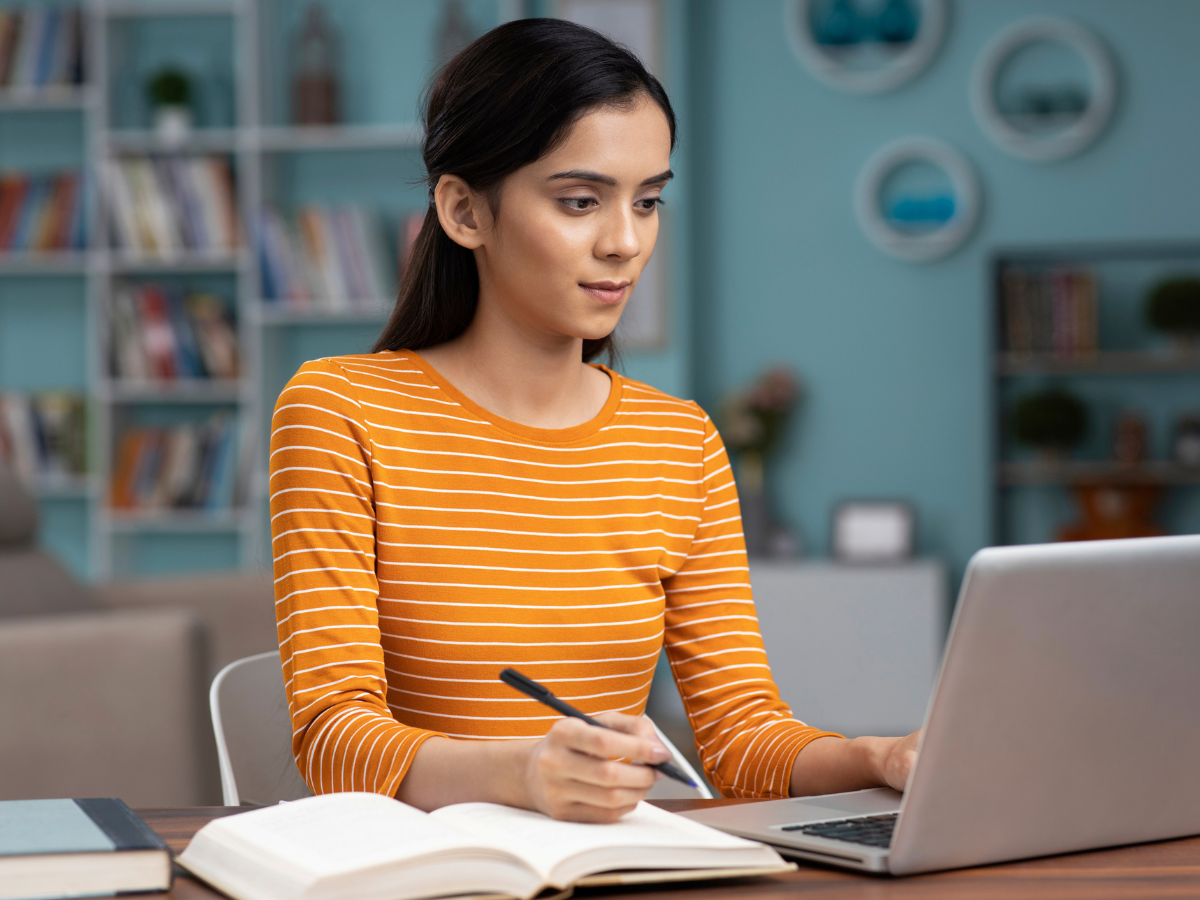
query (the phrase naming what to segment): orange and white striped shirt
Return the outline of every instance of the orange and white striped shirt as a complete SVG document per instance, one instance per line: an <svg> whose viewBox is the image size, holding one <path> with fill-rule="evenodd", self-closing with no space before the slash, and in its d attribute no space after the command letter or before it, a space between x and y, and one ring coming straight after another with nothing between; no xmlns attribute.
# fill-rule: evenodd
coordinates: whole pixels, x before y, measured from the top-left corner
<svg viewBox="0 0 1200 900"><path fill-rule="evenodd" d="M794 758L804 745L825 733L795 720L772 681L753 605L735 486L721 438L702 409L605 369L613 382L606 406L590 422L563 430L536 429L499 418L461 394L413 351L318 359L303 366L280 394L273 420L270 463L271 513L278 632L298 766L314 793L360 789L394 796L420 743L434 735L466 739L523 739L543 736L559 716L497 680L501 669L513 665L587 713L643 713L657 658L664 646L688 714L707 778L726 796L786 796Z"/></svg>

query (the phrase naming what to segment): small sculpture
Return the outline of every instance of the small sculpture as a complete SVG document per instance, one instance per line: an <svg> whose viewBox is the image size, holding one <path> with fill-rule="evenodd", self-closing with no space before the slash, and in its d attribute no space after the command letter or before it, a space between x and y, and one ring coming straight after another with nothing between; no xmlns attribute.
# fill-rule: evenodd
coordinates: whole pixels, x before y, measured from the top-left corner
<svg viewBox="0 0 1200 900"><path fill-rule="evenodd" d="M339 40L321 4L313 1L307 8L304 21L295 42L293 52L292 115L294 123L301 125L323 126L336 125L340 120L340 92L338 75L339 55Z"/></svg>

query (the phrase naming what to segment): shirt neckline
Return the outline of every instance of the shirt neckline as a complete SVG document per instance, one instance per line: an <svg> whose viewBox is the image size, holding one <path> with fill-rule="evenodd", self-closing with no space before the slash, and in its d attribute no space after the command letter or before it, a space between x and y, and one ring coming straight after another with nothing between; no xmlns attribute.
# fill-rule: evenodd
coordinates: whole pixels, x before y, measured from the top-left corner
<svg viewBox="0 0 1200 900"><path fill-rule="evenodd" d="M500 417L470 399L445 378L416 351L404 350L403 354L416 364L430 381L471 414L508 433L533 442L558 444L576 442L589 438L601 430L613 418L620 403L623 379L620 375L602 364L590 364L606 373L610 379L610 391L604 406L592 419L578 425L563 429L547 429L530 426Z"/></svg>

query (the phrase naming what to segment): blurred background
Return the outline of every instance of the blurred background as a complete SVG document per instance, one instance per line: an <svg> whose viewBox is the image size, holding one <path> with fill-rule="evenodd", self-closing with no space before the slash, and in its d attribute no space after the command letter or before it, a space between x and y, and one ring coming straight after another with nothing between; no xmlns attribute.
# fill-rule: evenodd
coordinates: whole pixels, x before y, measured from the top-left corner
<svg viewBox="0 0 1200 900"><path fill-rule="evenodd" d="M0 10L0 647L0 796L123 795L133 806L215 801L219 794L204 692L222 664L274 647L266 473L270 415L280 388L306 359L368 350L386 318L424 200L417 105L436 67L485 30L519 16L563 16L601 29L635 49L668 87L681 125L659 246L621 326L621 371L707 408L733 452L757 601L777 682L800 718L850 734L910 731L921 723L958 586L970 555L984 545L1200 532L1200 75L1194 45L1200 6L1190 0L109 0L3 4ZM691 735L664 666L649 711L682 748Z"/></svg>

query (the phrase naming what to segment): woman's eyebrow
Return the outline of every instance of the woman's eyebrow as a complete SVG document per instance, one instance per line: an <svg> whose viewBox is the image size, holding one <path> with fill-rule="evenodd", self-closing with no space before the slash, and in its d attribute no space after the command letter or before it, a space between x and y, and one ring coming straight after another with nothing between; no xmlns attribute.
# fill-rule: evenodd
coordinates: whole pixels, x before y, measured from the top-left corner
<svg viewBox="0 0 1200 900"><path fill-rule="evenodd" d="M617 180L611 176L587 170L570 170L548 176L547 180L577 180L594 182L612 186L617 185ZM642 181L640 186L664 183L673 178L673 172L670 169Z"/></svg>

